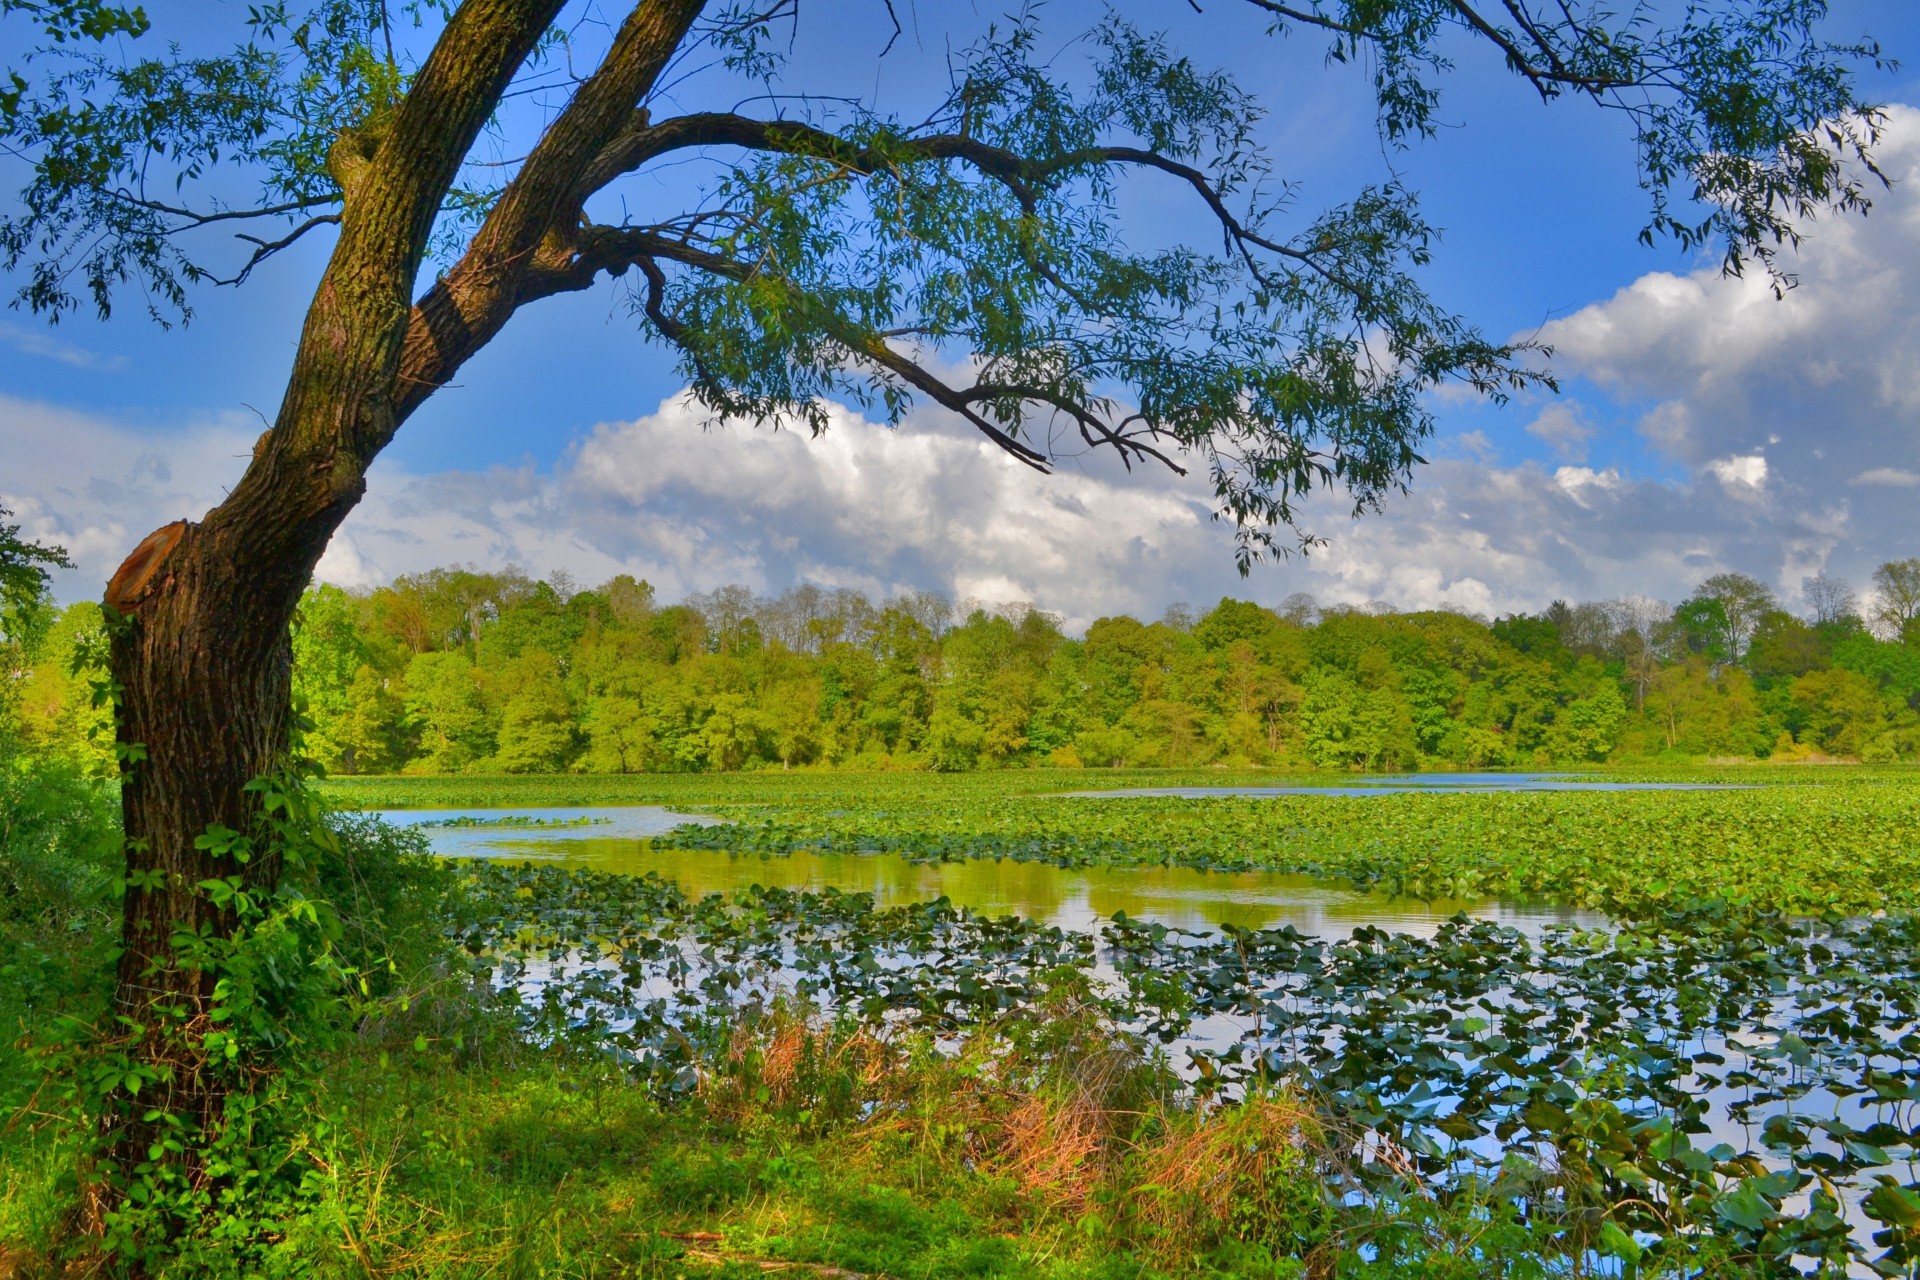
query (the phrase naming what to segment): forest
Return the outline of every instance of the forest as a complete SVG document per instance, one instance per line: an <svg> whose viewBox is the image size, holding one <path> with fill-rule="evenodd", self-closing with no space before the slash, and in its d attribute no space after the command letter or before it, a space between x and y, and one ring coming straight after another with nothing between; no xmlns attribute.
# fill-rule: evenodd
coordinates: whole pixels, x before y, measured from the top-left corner
<svg viewBox="0 0 1920 1280"><path fill-rule="evenodd" d="M294 636L294 687L310 723L306 746L332 774L719 772L763 768L1248 767L1375 770L1560 766L1618 761L1906 761L1920 752L1920 558L1881 564L1863 603L1847 583L1823 575L1802 585L1807 617L1787 612L1769 586L1738 573L1712 575L1677 607L1642 598L1569 604L1488 620L1459 612L1322 605L1299 593L1272 607L1226 598L1202 612L1177 604L1154 622L1110 615L1069 636L1057 616L1031 604L956 603L938 592L909 592L876 604L857 591L803 585L769 598L735 585L664 604L648 583L627 575L581 590L563 572L541 581L518 569L436 568L360 593L319 585L304 596ZM90 697L101 621L97 604L55 607L44 597L10 613L23 731L43 749L106 765L103 718Z"/></svg>

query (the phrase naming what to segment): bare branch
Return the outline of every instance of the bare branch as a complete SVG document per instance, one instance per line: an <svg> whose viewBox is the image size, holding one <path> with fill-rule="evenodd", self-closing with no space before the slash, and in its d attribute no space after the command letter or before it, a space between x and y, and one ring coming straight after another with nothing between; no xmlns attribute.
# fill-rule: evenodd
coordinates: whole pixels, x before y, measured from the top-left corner
<svg viewBox="0 0 1920 1280"><path fill-rule="evenodd" d="M187 230L219 222L279 216L342 202L343 197L337 193L260 207L203 212L137 196L123 189L113 192L114 197L129 205L183 219L183 225L175 230Z"/></svg>
<svg viewBox="0 0 1920 1280"><path fill-rule="evenodd" d="M217 285L238 285L244 282L259 263L276 253L290 246L316 227L324 225L338 225L342 219L342 215L335 213L310 218L279 239L271 241L242 233L237 237L258 246L236 275L230 278L212 278L211 282Z"/></svg>

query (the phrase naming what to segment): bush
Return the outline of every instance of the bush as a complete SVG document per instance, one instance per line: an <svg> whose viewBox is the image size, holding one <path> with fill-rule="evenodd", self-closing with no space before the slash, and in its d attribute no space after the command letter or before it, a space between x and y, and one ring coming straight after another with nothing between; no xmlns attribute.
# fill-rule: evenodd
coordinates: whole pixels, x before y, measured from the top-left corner
<svg viewBox="0 0 1920 1280"><path fill-rule="evenodd" d="M0 738L0 1036L9 1039L28 1022L77 998L103 998L108 968L104 950L119 917L111 896L119 836L113 785L86 777L76 765L25 755Z"/></svg>
<svg viewBox="0 0 1920 1280"><path fill-rule="evenodd" d="M107 892L113 877L118 828L112 784L86 777L76 765L22 753L0 741L0 928L21 928L41 932L74 928L94 921L104 912Z"/></svg>
<svg viewBox="0 0 1920 1280"><path fill-rule="evenodd" d="M394 826L369 813L332 812L325 821L338 842L338 855L320 859L308 891L334 905L342 926L341 963L367 975L374 995L390 991L396 979L407 981L436 966L447 951L442 932L443 914L453 879L446 864L432 855L426 835L415 829Z"/></svg>

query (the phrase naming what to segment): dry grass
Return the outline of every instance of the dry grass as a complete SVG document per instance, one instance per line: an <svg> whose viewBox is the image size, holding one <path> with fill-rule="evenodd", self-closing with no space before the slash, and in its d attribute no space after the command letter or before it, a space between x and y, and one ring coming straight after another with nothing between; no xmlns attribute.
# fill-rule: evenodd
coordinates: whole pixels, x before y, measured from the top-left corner
<svg viewBox="0 0 1920 1280"><path fill-rule="evenodd" d="M770 1113L811 1112L823 1123L846 1118L854 1108L902 1084L903 1055L884 1036L865 1028L849 1031L836 1029L805 1007L779 1005L764 1016L736 1024L722 1057L698 1070L698 1102L709 1116L729 1124L744 1124Z"/></svg>

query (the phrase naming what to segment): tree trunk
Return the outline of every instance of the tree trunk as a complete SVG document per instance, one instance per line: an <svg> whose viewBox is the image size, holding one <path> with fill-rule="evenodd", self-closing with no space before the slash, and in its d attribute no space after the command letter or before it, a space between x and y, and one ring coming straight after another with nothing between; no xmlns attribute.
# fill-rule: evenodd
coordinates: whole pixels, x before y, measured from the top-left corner
<svg viewBox="0 0 1920 1280"><path fill-rule="evenodd" d="M149 1161L204 1186L203 1144L219 1133L227 1093L206 1052L216 977L194 969L179 944L180 930L231 939L238 919L200 889L202 882L239 873L252 891L270 893L281 872L277 853L265 847L243 867L196 843L214 827L248 833L257 823L259 800L247 784L284 765L289 745L290 627L298 602L330 538L364 492L365 470L408 414L490 338L519 303L555 290L525 287L534 245L577 223L580 181L647 92L703 7L702 0L643 0L629 15L604 65L587 80L483 227L468 254L420 307L410 301L432 226L461 163L516 71L563 6L563 0L463 0L404 97L374 135L343 132L328 160L344 194L339 239L310 306L278 416L231 494L199 524L179 522L149 535L115 574L105 596L114 621L109 664L117 687L127 878L114 1010L132 1063L147 1080L137 1092L117 1085L102 1113L104 1155L114 1175L95 1211L110 1209ZM151 1153L165 1121L144 1119L155 1112L177 1117L186 1151ZM567 289L591 283L592 268L563 275Z"/></svg>
<svg viewBox="0 0 1920 1280"><path fill-rule="evenodd" d="M218 1126L224 1092L199 1047L209 1029L214 976L185 967L174 951L176 930L231 934L236 919L197 887L204 881L238 872L256 889L271 890L281 869L271 848L243 867L195 845L198 838L216 826L246 832L254 821L254 799L245 785L283 762L288 742L290 669L289 624L312 561L249 562L240 530L177 524L154 536L165 544L140 575L139 552L110 588L107 601L127 619L112 638L111 672L119 687L118 736L125 757L122 803L129 869L114 1011L133 1029L133 1059L162 1075L129 1101L110 1140L110 1160L123 1174L147 1158L159 1124L139 1118L154 1109L184 1120L188 1133L211 1134ZM189 1167L189 1178L204 1179L204 1170Z"/></svg>

